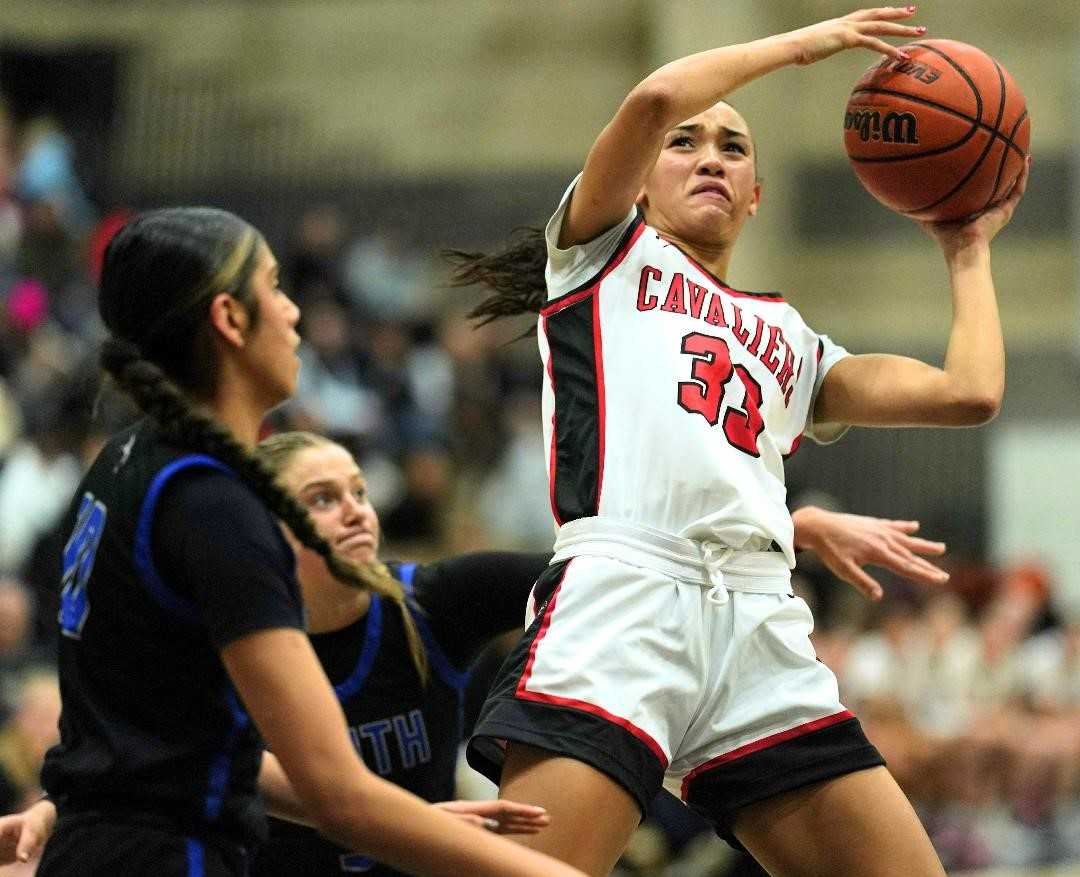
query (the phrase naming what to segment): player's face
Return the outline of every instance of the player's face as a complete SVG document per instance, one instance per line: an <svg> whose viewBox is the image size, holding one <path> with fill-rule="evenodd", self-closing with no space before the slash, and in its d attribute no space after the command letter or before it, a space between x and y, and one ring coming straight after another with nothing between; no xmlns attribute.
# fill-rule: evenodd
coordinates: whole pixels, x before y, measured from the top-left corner
<svg viewBox="0 0 1080 877"><path fill-rule="evenodd" d="M760 197L760 186L757 181L755 148L746 122L734 108L721 102L667 132L658 158L647 179L640 200L650 224L678 239L705 245L733 243L747 217L756 213Z"/></svg>
<svg viewBox="0 0 1080 877"><path fill-rule="evenodd" d="M296 453L280 477L282 483L308 511L320 535L327 540L338 554L354 561L364 563L373 561L377 554L379 538L379 520L367 494L365 481L353 457L343 448L335 444L306 448ZM304 555L312 555L325 570L320 557L305 549L298 554L298 574L302 584L305 578L305 566L313 561Z"/></svg>
<svg viewBox="0 0 1080 877"><path fill-rule="evenodd" d="M297 353L300 339L296 329L300 314L299 309L279 286L279 272L278 263L265 243L260 243L256 256L256 263L250 282L259 317L256 325L245 340L245 360L259 385L265 388L268 408L279 404L292 396L296 388L300 362Z"/></svg>

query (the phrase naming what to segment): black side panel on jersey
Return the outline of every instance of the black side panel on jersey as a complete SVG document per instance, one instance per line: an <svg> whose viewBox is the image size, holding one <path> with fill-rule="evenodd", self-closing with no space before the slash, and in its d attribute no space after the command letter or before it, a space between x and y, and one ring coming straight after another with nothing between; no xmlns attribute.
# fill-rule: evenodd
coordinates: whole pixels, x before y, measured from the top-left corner
<svg viewBox="0 0 1080 877"><path fill-rule="evenodd" d="M597 514L600 490L603 417L602 396L594 346L595 338L594 293L546 317L546 327L555 404L554 441L554 463L551 475L553 508L559 523Z"/></svg>

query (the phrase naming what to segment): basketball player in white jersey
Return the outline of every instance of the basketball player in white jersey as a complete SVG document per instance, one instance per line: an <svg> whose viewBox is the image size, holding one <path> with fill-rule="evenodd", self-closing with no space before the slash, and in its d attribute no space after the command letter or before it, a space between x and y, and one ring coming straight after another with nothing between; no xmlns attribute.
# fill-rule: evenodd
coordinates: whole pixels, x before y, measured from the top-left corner
<svg viewBox="0 0 1080 877"><path fill-rule="evenodd" d="M501 781L501 795L547 807L553 828L522 840L598 876L610 871L654 794L662 784L712 821L721 835L744 846L774 875L939 875L944 872L917 817L852 714L842 706L832 672L814 658L809 610L789 589L794 537L785 501L783 462L805 434L821 442L836 439L847 426L955 426L983 424L997 412L1003 390L1004 354L990 265L990 240L1009 220L1025 186L1026 172L1005 202L964 223L923 225L944 253L955 311L943 369L899 355L852 355L808 326L780 294L739 292L724 281L737 237L760 203L753 138L743 117L722 99L735 88L781 67L810 64L853 46L903 58L883 37L915 38L926 29L906 24L915 7L865 10L785 34L689 56L662 67L635 87L597 139L546 229L546 282L529 283L536 241L525 239L494 256L459 254L459 281L488 283L497 293L476 310L484 318L538 309L552 509L558 526L554 560L533 591L527 633L501 670L469 746L472 765Z"/></svg>

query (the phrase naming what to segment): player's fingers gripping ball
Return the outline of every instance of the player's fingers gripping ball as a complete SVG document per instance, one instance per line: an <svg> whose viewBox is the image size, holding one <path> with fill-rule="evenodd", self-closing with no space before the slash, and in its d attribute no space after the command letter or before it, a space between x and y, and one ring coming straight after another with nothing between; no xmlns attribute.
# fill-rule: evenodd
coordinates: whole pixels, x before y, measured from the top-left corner
<svg viewBox="0 0 1080 877"><path fill-rule="evenodd" d="M879 202L896 211L920 220L957 220L986 209L1006 197L1024 168L1030 141L1030 122L1024 96L1008 72L994 59L976 47L957 41L930 38L903 47L911 60L884 59L860 77L851 94L844 115L844 140L847 153L860 182Z"/></svg>

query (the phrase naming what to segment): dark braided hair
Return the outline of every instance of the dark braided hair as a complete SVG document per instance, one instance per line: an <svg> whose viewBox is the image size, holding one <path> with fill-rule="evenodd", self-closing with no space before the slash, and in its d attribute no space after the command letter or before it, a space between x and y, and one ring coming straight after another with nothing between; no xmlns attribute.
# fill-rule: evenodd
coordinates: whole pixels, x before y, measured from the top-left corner
<svg viewBox="0 0 1080 877"><path fill-rule="evenodd" d="M304 545L324 556L331 572L343 582L385 595L400 604L413 658L422 679L427 680L427 659L409 611L405 610L403 586L382 566L358 564L337 556L316 530L305 509L276 482L275 475L216 420L193 406L192 399L209 396L213 390L217 363L207 311L213 297L228 292L250 313L253 327L258 314L250 287L256 252L263 240L257 231L234 214L208 208L172 208L142 213L117 233L106 249L101 276L99 310L111 335L102 346L101 363L104 370L155 423L163 436L181 446L204 452L230 466Z"/></svg>
<svg viewBox="0 0 1080 877"><path fill-rule="evenodd" d="M468 317L477 320L480 326L501 318L527 313L539 313L546 302L546 287L545 270L547 255L543 230L529 227L516 229L507 244L492 254L447 249L442 254L454 267L449 284L454 287L484 286L493 292L468 313Z"/></svg>

